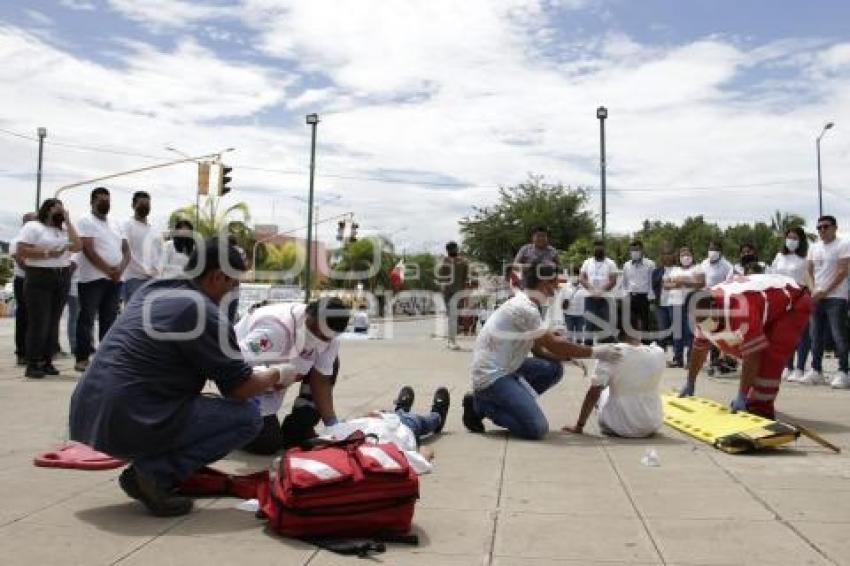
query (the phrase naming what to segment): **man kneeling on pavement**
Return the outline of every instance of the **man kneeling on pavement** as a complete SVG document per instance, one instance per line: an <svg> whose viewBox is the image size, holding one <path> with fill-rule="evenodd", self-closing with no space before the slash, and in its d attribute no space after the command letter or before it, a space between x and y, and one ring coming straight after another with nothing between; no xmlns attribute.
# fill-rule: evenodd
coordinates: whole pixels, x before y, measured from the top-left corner
<svg viewBox="0 0 850 566"><path fill-rule="evenodd" d="M473 391L463 398L463 423L470 432L484 432L483 417L523 438L541 440L549 430L548 422L535 398L558 383L563 375L562 362L575 358L592 358L612 362L621 358L618 349L612 345L589 347L570 342L562 333L554 331L544 321L541 311L552 299L558 286L556 264L544 261L536 261L527 266L523 274L524 289L503 304L490 316L477 338L473 352L472 373Z"/></svg>

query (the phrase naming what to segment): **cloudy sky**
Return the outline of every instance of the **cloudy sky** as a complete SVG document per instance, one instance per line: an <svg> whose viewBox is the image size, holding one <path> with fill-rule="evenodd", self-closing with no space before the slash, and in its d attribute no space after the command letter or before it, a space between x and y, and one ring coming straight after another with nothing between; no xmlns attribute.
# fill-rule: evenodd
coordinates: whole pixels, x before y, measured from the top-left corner
<svg viewBox="0 0 850 566"><path fill-rule="evenodd" d="M0 3L0 174L5 202L0 216L0 237L8 238L21 214L35 203L36 127L46 126L44 194L51 194L60 185L173 158L166 145L194 155L235 147L226 159L234 168L234 191L225 200L249 202L257 222L275 222L288 231L304 225L310 138L304 114L318 112L317 200L321 217L353 210L365 232L381 231L408 248L433 249L457 234L457 221L475 206L493 202L497 186L518 183L534 172L549 180L593 187L593 209L598 209L599 136L595 108L608 106L608 226L619 233L635 230L644 218L677 220L697 212L723 224L767 218L777 208L813 218L817 211L815 139L826 121L837 122L823 140L825 209L846 220L850 209L850 6L844 1L510 0L298 1L276 0L30 0ZM169 211L194 200L195 168L185 165L110 182L116 218L129 214L129 192L140 187L153 193L155 222L162 224ZM87 210L87 190L70 191L64 199L76 215ZM319 235L330 240L335 229L328 223Z"/></svg>

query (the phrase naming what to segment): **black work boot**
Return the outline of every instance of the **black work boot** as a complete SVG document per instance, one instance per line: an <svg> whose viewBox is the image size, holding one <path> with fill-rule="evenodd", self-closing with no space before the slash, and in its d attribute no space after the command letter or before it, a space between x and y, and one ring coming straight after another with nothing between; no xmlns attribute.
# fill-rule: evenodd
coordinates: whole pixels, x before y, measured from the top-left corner
<svg viewBox="0 0 850 566"><path fill-rule="evenodd" d="M409 386L405 385L400 390L394 403L396 412L400 409L406 412L410 412L414 402L415 396L414 390Z"/></svg>
<svg viewBox="0 0 850 566"><path fill-rule="evenodd" d="M193 505L192 499L181 496L173 495L157 485L155 481L142 475L135 468L131 467L121 473L119 483L124 491L131 497L140 500L152 515L160 517L172 517L185 515L191 512Z"/></svg>
<svg viewBox="0 0 850 566"><path fill-rule="evenodd" d="M432 404L431 411L439 414L441 418L439 426L435 429L435 433L440 433L443 429L445 425L450 405L450 395L448 389L444 387L440 387L435 391Z"/></svg>
<svg viewBox="0 0 850 566"><path fill-rule="evenodd" d="M482 433L486 431L482 419L475 410L473 397L472 393L466 393L463 399L463 413L462 420L464 425L470 432L477 433Z"/></svg>

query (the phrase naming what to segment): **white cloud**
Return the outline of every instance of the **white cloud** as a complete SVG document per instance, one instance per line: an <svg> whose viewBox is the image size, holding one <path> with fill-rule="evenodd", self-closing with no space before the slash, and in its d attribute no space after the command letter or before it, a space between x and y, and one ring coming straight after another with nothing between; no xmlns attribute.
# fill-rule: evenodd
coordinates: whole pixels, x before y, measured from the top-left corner
<svg viewBox="0 0 850 566"><path fill-rule="evenodd" d="M80 11L94 11L96 7L93 2L86 0L59 0L60 5L69 9Z"/></svg>
<svg viewBox="0 0 850 566"><path fill-rule="evenodd" d="M226 6L218 4L210 4L198 1L178 0L108 0L109 6L129 19L139 22L157 31L183 28L204 21L236 15L237 13L235 6Z"/></svg>
<svg viewBox="0 0 850 566"><path fill-rule="evenodd" d="M29 19L37 25L39 26L48 27L53 25L54 23L52 19L44 13L38 10L32 9L26 9L25 12Z"/></svg>

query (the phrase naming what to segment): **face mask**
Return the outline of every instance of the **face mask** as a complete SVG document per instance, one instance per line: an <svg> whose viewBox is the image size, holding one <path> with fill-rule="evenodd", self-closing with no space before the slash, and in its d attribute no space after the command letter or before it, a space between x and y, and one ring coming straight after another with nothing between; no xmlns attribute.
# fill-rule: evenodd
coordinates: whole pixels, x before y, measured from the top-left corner
<svg viewBox="0 0 850 566"><path fill-rule="evenodd" d="M141 205L137 207L136 207L135 211L137 216L142 218L146 218L149 214L150 210L150 206Z"/></svg>
<svg viewBox="0 0 850 566"><path fill-rule="evenodd" d="M713 263L719 260L720 258L720 252L716 250L709 250L708 252L708 256L709 260Z"/></svg>
<svg viewBox="0 0 850 566"><path fill-rule="evenodd" d="M107 201L101 201L97 203L95 208L98 214L103 216L107 215L110 209L110 203Z"/></svg>
<svg viewBox="0 0 850 566"><path fill-rule="evenodd" d="M746 254L741 256L740 260L742 265L744 265L755 262L757 261L757 257L755 255L751 254Z"/></svg>
<svg viewBox="0 0 850 566"><path fill-rule="evenodd" d="M693 261L692 257L688 255L682 255L684 256L680 256L680 261L681 265L687 267L691 265Z"/></svg>
<svg viewBox="0 0 850 566"><path fill-rule="evenodd" d="M60 211L56 211L51 216L51 220L53 225L59 227L64 223L64 212Z"/></svg>
<svg viewBox="0 0 850 566"><path fill-rule="evenodd" d="M642 257L642 252L638 251L630 251L630 256L633 261L639 261Z"/></svg>
<svg viewBox="0 0 850 566"><path fill-rule="evenodd" d="M604 250L594 250L594 258L597 260L603 260L605 256L605 254Z"/></svg>
<svg viewBox="0 0 850 566"><path fill-rule="evenodd" d="M796 251L798 249L799 245L799 241L795 239L794 239L789 238L785 239L785 245L788 250L792 252Z"/></svg>

